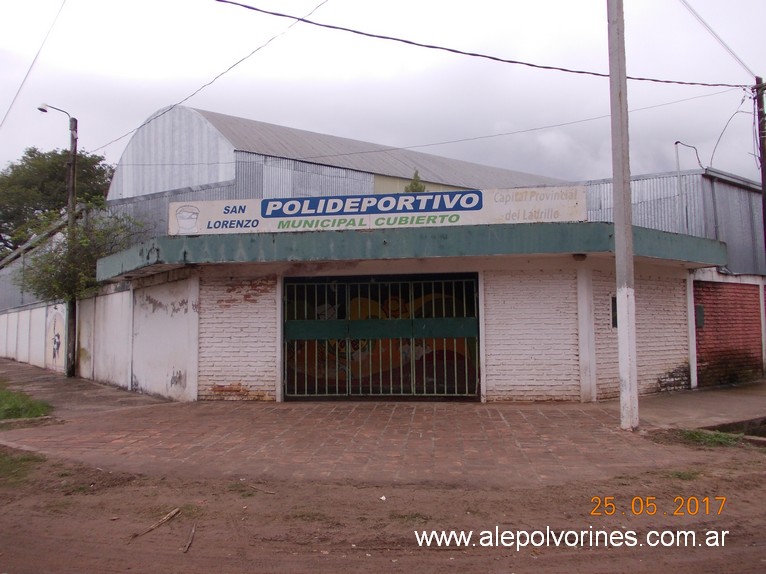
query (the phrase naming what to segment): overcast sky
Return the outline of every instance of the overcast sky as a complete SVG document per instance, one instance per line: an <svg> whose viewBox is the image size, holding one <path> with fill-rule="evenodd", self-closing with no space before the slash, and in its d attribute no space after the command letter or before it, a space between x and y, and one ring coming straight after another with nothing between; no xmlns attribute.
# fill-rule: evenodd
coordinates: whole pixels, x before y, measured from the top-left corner
<svg viewBox="0 0 766 574"><path fill-rule="evenodd" d="M67 118L57 112L42 114L35 109L42 101L64 109L79 119L79 148L104 155L116 164L130 136L101 147L137 127L157 109L179 102L277 34L285 33L187 101L183 105L314 131L400 147L467 139L472 141L416 148L420 151L575 181L611 177L608 79L499 63L368 38L299 23L288 29L292 20L265 15L213 0L67 0L56 21L63 0L3 1L0 5L0 118L8 113L0 132L0 168L20 158L27 146L46 150L69 147ZM608 69L606 0L327 0L310 18L319 22L532 63L606 73ZM635 175L676 170L676 140L698 148L701 164L760 181L754 155L754 112L749 92L735 88L696 87L629 81L631 172ZM714 39L679 0L624 0L628 75L706 83L753 84L753 76ZM766 1L754 0L686 0L752 72L766 76L766 51L762 31L766 16ZM309 14L322 0L242 0L246 4L296 15ZM694 149L679 148L681 170L698 168ZM50 34L30 72L30 67L49 30Z"/></svg>

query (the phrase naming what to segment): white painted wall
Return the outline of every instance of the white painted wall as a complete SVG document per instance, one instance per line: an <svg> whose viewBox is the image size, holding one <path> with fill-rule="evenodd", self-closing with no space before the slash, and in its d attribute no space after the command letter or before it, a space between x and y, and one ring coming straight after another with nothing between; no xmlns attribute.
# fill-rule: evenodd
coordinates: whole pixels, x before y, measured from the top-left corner
<svg viewBox="0 0 766 574"><path fill-rule="evenodd" d="M7 357L11 359L18 360L17 350L18 336L18 325L19 313L15 312L8 315L7 333L7 342L6 349Z"/></svg>
<svg viewBox="0 0 766 574"><path fill-rule="evenodd" d="M96 297L92 297L78 302L78 342L79 346L78 351L78 376L89 379L93 379L95 364L93 354L94 347L95 311L95 305Z"/></svg>
<svg viewBox="0 0 766 574"><path fill-rule="evenodd" d="M9 336L8 331L9 313L0 314L0 357L6 358L10 357L8 353Z"/></svg>
<svg viewBox="0 0 766 574"><path fill-rule="evenodd" d="M577 273L572 265L572 269L488 271L484 273L483 304L486 310L484 338L485 358L483 376L487 400L534 400L557 399L580 400L580 377L577 302Z"/></svg>
<svg viewBox="0 0 766 574"><path fill-rule="evenodd" d="M29 363L36 366L43 368L45 367L45 353L46 343L45 339L47 306L30 309L29 350Z"/></svg>
<svg viewBox="0 0 766 574"><path fill-rule="evenodd" d="M135 290L133 300L133 329L132 390L158 395L181 401L192 401L197 399L198 384L197 371L199 280L195 277L164 283Z"/></svg>
<svg viewBox="0 0 766 574"><path fill-rule="evenodd" d="M16 310L0 315L0 356L64 373L66 335L64 306L54 304Z"/></svg>
<svg viewBox="0 0 766 574"><path fill-rule="evenodd" d="M46 308L45 355L45 368L59 372L65 372L67 343L66 338L66 306L62 304L50 305Z"/></svg>
<svg viewBox="0 0 766 574"><path fill-rule="evenodd" d="M647 394L658 390L658 378L689 361L689 346L686 271L666 267L641 265L636 268L635 292L636 300L636 339L639 394ZM619 381L617 343L617 329L612 327L611 308L611 298L615 293L615 278L610 270L596 269L593 276L598 399L619 397Z"/></svg>
<svg viewBox="0 0 766 574"><path fill-rule="evenodd" d="M17 339L16 360L20 362L29 363L30 347L29 335L30 331L30 311L27 309L18 312L17 333Z"/></svg>
<svg viewBox="0 0 766 574"><path fill-rule="evenodd" d="M92 344L90 351L93 363L92 379L114 385L124 388L130 388L130 372L132 332L132 299L130 290L96 297L94 302Z"/></svg>

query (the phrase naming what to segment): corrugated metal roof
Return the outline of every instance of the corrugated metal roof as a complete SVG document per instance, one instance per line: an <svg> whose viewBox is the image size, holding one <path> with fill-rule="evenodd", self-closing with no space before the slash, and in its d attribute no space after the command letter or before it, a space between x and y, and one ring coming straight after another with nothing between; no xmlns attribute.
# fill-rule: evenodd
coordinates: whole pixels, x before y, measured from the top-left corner
<svg viewBox="0 0 766 574"><path fill-rule="evenodd" d="M411 178L417 169L423 181L461 187L485 189L543 185L561 183L561 180L422 153L414 151L287 127L203 110L194 109L227 139L231 142L236 150L293 159L400 178Z"/></svg>

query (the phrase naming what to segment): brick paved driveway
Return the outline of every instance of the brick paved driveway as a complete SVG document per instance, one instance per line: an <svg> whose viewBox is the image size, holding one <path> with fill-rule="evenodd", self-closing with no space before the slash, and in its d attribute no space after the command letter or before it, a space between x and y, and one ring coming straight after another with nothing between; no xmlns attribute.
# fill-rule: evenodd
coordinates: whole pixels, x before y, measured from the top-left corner
<svg viewBox="0 0 766 574"><path fill-rule="evenodd" d="M71 379L30 366L0 359L0 378L8 379L12 388L23 389L52 402L63 424L0 431L0 443L84 462L103 468L157 475L179 474L203 478L227 476L269 480L292 479L376 483L467 484L490 487L558 484L571 480L597 480L653 468L693 464L696 451L653 442L641 434L619 431L619 409L617 403L550 403L330 402L296 403L225 402L171 403L78 379ZM766 394L762 388L738 398L742 408L754 404L766 414ZM661 397L656 399L651 413L681 412ZM703 397L717 411L725 410L717 396ZM700 394L695 394L694 412L701 412Z"/></svg>

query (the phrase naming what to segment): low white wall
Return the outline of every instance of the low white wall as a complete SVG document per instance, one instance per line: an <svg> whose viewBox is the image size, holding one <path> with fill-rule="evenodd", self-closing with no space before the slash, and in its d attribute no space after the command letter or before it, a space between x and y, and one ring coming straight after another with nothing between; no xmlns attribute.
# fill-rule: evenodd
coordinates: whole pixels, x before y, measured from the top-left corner
<svg viewBox="0 0 766 574"><path fill-rule="evenodd" d="M61 304L52 304L10 311L0 315L0 356L59 372L64 372L66 351L66 317L65 306Z"/></svg>
<svg viewBox="0 0 766 574"><path fill-rule="evenodd" d="M197 399L197 374L199 283L196 277L184 279L134 290L133 305L132 390L163 396L182 401L192 401Z"/></svg>
<svg viewBox="0 0 766 574"><path fill-rule="evenodd" d="M132 303L131 292L127 290L100 295L80 301L78 305L79 376L124 388L130 388L131 337L132 329Z"/></svg>

